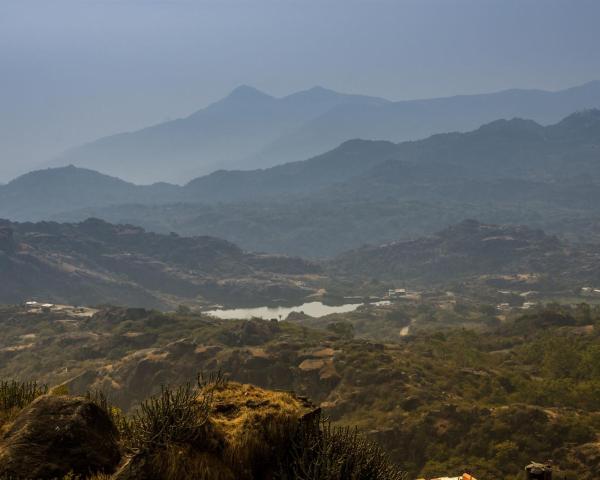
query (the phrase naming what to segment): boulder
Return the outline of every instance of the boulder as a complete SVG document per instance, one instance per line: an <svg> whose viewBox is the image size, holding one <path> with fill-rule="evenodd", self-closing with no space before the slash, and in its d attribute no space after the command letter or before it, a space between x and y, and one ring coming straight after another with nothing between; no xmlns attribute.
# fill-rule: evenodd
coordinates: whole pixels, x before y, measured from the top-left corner
<svg viewBox="0 0 600 480"><path fill-rule="evenodd" d="M321 411L304 398L291 393L270 391L250 385L228 382L211 386L210 394L212 399L210 420L205 433L199 443L184 445L180 444L157 447L153 450L142 451L126 461L113 478L117 480L154 480L167 478L173 480L203 479L208 480L248 480L273 478L280 459L286 456L291 436L303 424L313 424L320 419Z"/></svg>
<svg viewBox="0 0 600 480"><path fill-rule="evenodd" d="M74 397L45 395L40 397L19 413L13 422L5 430L0 439L0 478L29 479L44 479L61 478L70 473L80 477L95 473L111 473L116 469L121 457L117 441L118 433L106 412L93 403L81 397Z"/></svg>

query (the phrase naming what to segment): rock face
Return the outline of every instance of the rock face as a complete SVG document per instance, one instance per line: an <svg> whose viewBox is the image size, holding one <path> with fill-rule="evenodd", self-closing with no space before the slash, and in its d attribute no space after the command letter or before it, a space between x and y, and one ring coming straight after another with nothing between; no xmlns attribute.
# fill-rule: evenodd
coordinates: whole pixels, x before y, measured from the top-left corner
<svg viewBox="0 0 600 480"><path fill-rule="evenodd" d="M0 440L0 477L23 479L29 478L42 479L61 478L71 472L76 475L85 475L98 472L113 473L120 460L120 454L117 442L117 433L107 414L97 406L83 398L45 395L39 398L21 412L5 432Z"/></svg>

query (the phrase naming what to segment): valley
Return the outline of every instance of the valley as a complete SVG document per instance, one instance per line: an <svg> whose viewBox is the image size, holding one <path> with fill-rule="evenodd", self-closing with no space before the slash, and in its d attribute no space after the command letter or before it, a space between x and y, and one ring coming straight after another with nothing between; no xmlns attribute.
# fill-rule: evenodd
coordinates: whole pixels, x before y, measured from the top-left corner
<svg viewBox="0 0 600 480"><path fill-rule="evenodd" d="M318 319L292 313L286 320L218 320L207 315L182 311L169 314L142 309L102 308L89 317L74 310L54 309L42 311L29 307L2 307L0 321L4 333L0 345L1 364L0 375L5 378L35 378L75 395L95 390L104 391L114 403L127 412L150 395L160 393L160 385L179 384L195 377L198 372L221 372L231 380L310 397L337 424L356 425L371 438L376 439L411 476L434 476L450 471L468 470L480 478L514 478L530 458L551 458L566 478L593 479L600 456L597 441L598 417L596 360L599 308L582 305L572 307L546 306L505 314L478 302L397 301L385 305L361 307L356 312L333 314ZM409 335L399 333L408 323L412 325Z"/></svg>
<svg viewBox="0 0 600 480"><path fill-rule="evenodd" d="M86 0L1 0L0 9L0 480L600 480L600 125L600 2L589 0L371 0Z"/></svg>
<svg viewBox="0 0 600 480"><path fill-rule="evenodd" d="M552 458L557 473L565 478L591 480L600 464L597 351L600 316L600 252L596 243L573 244L527 226L489 225L470 219L423 238L355 249L324 261L251 253L218 238L155 234L132 225L113 225L95 218L76 224L3 222L0 230L1 298L0 378L39 382L52 392L77 398L99 391L119 411L134 417L147 399L158 398L166 385L182 385L199 375L223 375L232 386L248 384L309 399L337 426L356 426L364 437L377 443L412 478L433 477L454 471L469 471L477 478L519 479L523 467L532 459Z"/></svg>

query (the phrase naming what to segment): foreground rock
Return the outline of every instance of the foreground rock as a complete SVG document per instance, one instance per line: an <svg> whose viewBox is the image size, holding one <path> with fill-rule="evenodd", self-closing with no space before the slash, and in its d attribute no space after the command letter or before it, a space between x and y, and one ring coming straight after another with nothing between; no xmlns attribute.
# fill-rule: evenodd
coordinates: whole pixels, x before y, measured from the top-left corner
<svg viewBox="0 0 600 480"><path fill-rule="evenodd" d="M142 452L128 459L113 478L117 480L152 480L156 479L185 480L189 478L202 478L208 480L247 480L272 478L282 455L286 453L291 436L301 425L319 418L320 412L307 400L290 393L269 391L253 386L229 382L222 385L216 385L211 391L212 402L209 421L204 427L202 441L192 444L175 444Z"/></svg>
<svg viewBox="0 0 600 480"><path fill-rule="evenodd" d="M97 406L83 398L45 395L39 398L21 412L5 431L0 441L0 478L30 479L42 479L61 478L70 473L82 476L97 472L112 473L120 461L120 454L117 442L117 432L107 414Z"/></svg>

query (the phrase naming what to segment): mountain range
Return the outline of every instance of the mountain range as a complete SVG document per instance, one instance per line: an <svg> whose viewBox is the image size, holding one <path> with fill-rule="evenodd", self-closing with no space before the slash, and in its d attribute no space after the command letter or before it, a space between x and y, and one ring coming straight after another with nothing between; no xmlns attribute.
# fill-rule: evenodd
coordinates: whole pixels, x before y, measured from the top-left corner
<svg viewBox="0 0 600 480"><path fill-rule="evenodd" d="M0 217L18 221L37 221L47 219L62 221L78 221L97 216L113 223L129 223L162 233L176 232L185 235L211 235L229 240L248 250L274 252L312 257L331 256L367 243L377 244L429 234L467 218L476 218L484 222L528 224L577 240L598 238L598 215L596 206L600 200L600 110L586 110L571 115L548 127L524 119L498 120L466 133L438 134L423 140L396 144L383 141L351 140L326 153L310 159L252 171L219 171L193 180L182 187L163 183L146 186L139 186L89 170L69 167L32 172L0 188Z"/></svg>
<svg viewBox="0 0 600 480"><path fill-rule="evenodd" d="M325 113L342 105L356 105L364 108L386 104L386 100L364 96L343 94L317 87L280 98L273 97L248 86L242 86L237 88L226 97L187 117L159 124L137 131L114 135L71 150L52 162L52 166L72 164L96 170L138 183L150 183L158 181L179 182L223 168L256 168L285 162L294 159L307 158L304 152L282 156L278 153L269 153L270 145L291 134ZM327 149L316 145L309 153L316 154ZM340 143L335 141L327 146L331 148Z"/></svg>
<svg viewBox="0 0 600 480"><path fill-rule="evenodd" d="M553 123L574 111L600 106L600 81L594 81L580 86L555 92L513 89L495 93L397 102L361 95L348 95L317 87L278 99L248 86L239 87L226 97L187 117L159 124L136 131L109 136L72 149L52 161L49 166L75 165L95 170L133 182L143 184L164 181L177 183L221 169L251 170L308 158L333 148L345 141L357 138L398 142L423 138L436 133L471 130L482 124L501 118L523 117L545 124Z"/></svg>

